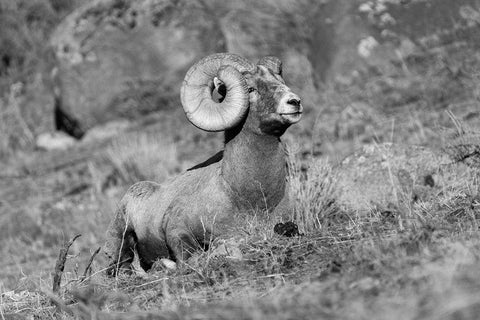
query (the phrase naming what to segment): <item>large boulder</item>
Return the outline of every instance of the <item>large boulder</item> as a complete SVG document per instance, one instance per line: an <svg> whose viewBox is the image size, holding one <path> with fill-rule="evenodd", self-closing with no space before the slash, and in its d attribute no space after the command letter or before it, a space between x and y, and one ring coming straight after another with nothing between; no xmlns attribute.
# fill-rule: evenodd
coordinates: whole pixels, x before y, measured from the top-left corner
<svg viewBox="0 0 480 320"><path fill-rule="evenodd" d="M80 138L88 129L98 124L121 117L132 117L167 108L172 105L179 105L179 89L186 70L197 60L211 53L226 50L224 39L215 19L198 3L185 0L95 0L83 5L72 13L58 26L51 39L57 62L57 67L54 73L57 108L57 126Z"/></svg>

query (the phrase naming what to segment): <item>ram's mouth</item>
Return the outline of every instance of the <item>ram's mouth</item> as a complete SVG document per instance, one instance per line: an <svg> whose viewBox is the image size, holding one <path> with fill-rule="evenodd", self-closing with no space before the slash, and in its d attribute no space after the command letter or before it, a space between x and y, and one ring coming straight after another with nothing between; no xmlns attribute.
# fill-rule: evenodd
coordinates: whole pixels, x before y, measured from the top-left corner
<svg viewBox="0 0 480 320"><path fill-rule="evenodd" d="M301 111L295 111L297 112L279 113L279 114L281 117L287 121L292 124L297 122L301 119L302 113Z"/></svg>
<svg viewBox="0 0 480 320"><path fill-rule="evenodd" d="M301 115L302 113L302 111L299 111L295 112L291 112L285 113L287 112L281 113L279 114L282 115Z"/></svg>

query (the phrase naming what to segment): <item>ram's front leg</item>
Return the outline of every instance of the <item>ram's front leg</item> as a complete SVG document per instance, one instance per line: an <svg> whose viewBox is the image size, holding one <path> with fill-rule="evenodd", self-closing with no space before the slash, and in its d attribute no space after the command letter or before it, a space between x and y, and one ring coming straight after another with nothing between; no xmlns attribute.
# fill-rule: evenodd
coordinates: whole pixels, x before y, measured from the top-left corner
<svg viewBox="0 0 480 320"><path fill-rule="evenodd" d="M125 217L125 207L122 205L117 211L114 219L107 230L107 239L104 250L109 260L109 263L107 269L107 275L112 276L117 275L119 270L130 269L134 258L134 252L136 244L136 237L133 229Z"/></svg>
<svg viewBox="0 0 480 320"><path fill-rule="evenodd" d="M287 221L291 220L294 216L294 210L293 201L291 201L289 193L289 187L288 184L284 196L280 202L275 208L273 211L273 215L276 220Z"/></svg>
<svg viewBox="0 0 480 320"><path fill-rule="evenodd" d="M169 249L171 253L171 258L177 262L181 261L185 261L192 256L193 253L203 248L201 244L197 240L194 235L189 229L185 227L186 228L177 228L167 231L167 242Z"/></svg>

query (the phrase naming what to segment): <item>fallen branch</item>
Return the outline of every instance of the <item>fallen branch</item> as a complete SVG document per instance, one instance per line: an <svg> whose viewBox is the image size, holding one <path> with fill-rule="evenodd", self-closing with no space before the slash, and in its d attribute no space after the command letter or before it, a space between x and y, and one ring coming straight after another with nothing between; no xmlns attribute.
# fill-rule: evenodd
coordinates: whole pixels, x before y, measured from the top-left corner
<svg viewBox="0 0 480 320"><path fill-rule="evenodd" d="M67 256L68 252L69 249L75 240L81 236L81 234L78 234L75 236L67 242L65 242L63 246L60 250L58 258L55 267L54 275L53 280L53 286L52 290L54 294L58 293L61 284L61 280L63 273Z"/></svg>
<svg viewBox="0 0 480 320"><path fill-rule="evenodd" d="M87 277L89 270L91 270L91 266L95 257L97 256L101 249L101 247L98 247L96 251L94 252L90 258L90 259L85 269L83 274L80 279L80 281L84 281Z"/></svg>

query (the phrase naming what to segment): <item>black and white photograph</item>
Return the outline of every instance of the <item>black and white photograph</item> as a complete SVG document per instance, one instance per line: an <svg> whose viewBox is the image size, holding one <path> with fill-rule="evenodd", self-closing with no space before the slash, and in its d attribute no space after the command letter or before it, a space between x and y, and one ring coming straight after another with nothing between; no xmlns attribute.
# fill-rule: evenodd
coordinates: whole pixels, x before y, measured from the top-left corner
<svg viewBox="0 0 480 320"><path fill-rule="evenodd" d="M0 320L337 320L480 320L480 0L0 0Z"/></svg>

